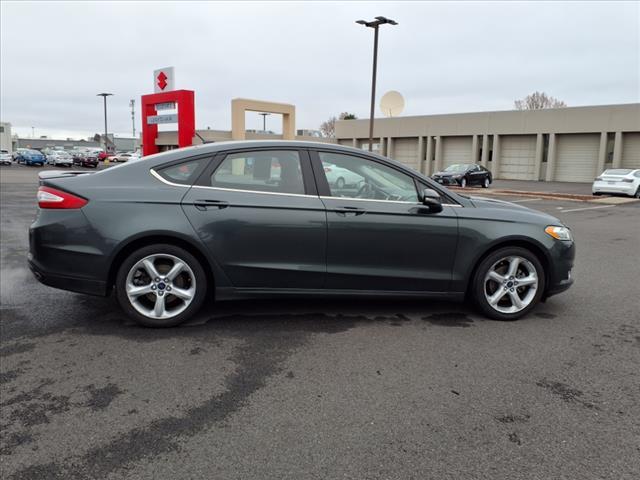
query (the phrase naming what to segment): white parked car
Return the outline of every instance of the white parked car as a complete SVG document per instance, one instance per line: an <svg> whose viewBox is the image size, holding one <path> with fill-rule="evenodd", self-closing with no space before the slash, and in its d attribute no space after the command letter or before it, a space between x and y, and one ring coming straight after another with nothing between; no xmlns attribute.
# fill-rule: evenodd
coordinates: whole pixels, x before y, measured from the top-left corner
<svg viewBox="0 0 640 480"><path fill-rule="evenodd" d="M65 151L52 150L46 155L47 159L47 163L51 165L58 166L67 166L71 167L73 164L73 158L70 154Z"/></svg>
<svg viewBox="0 0 640 480"><path fill-rule="evenodd" d="M110 160L116 162L125 162L139 160L140 156L138 152L127 152L125 153L120 153L110 157Z"/></svg>
<svg viewBox="0 0 640 480"><path fill-rule="evenodd" d="M640 198L640 169L610 169L606 170L599 176L595 180L592 187L592 191L593 195L605 194L622 194L634 197Z"/></svg>
<svg viewBox="0 0 640 480"><path fill-rule="evenodd" d="M12 160L13 160L11 155L8 151L3 149L4 150L0 150L0 165L12 165Z"/></svg>
<svg viewBox="0 0 640 480"><path fill-rule="evenodd" d="M335 186L338 190L349 186L354 187L364 180L364 178L351 170L328 163L323 162L323 166L327 180L331 186Z"/></svg>

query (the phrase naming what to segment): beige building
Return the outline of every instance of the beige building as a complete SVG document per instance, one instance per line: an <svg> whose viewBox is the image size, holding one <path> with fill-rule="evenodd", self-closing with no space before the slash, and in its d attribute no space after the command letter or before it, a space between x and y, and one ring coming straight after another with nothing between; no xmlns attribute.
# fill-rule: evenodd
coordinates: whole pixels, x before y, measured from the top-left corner
<svg viewBox="0 0 640 480"><path fill-rule="evenodd" d="M303 135L296 135L295 118L295 106L291 104L242 98L234 98L231 102L232 131L220 130L197 130L193 140L193 146L205 142L215 142L235 140L273 140L278 139L335 142L335 139L321 138L311 134L314 132L302 130L298 132ZM246 130L245 125L246 111L257 112L264 112L281 116L282 122L282 134L273 134ZM165 132L159 132L155 143L161 151L178 148L178 134L175 130Z"/></svg>
<svg viewBox="0 0 640 480"><path fill-rule="evenodd" d="M429 175L456 163L480 163L491 170L495 178L502 179L590 182L605 168L640 168L640 104L578 107L541 110L484 112L459 114L417 116L376 119L374 126L374 150ZM338 143L359 148L368 148L368 119L337 121L336 134Z"/></svg>

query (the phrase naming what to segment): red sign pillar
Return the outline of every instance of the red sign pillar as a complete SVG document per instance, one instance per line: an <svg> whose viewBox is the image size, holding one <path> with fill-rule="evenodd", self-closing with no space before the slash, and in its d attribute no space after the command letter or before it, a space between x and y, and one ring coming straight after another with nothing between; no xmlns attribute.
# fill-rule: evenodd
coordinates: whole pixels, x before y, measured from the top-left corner
<svg viewBox="0 0 640 480"><path fill-rule="evenodd" d="M158 134L158 124L148 124L148 118L157 115L156 105L163 103L174 103L177 105L178 117L178 147L184 147L191 146L195 132L195 114L194 91L188 90L176 90L165 92L145 95L141 97L142 129L143 156L154 154L159 151L156 142Z"/></svg>

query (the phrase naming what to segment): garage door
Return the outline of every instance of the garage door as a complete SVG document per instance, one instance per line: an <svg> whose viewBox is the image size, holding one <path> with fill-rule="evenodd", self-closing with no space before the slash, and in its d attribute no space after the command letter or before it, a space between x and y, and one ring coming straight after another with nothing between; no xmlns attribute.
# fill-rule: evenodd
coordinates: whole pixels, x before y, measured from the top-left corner
<svg viewBox="0 0 640 480"><path fill-rule="evenodd" d="M443 168L454 164L463 163L471 163L472 137L442 137L442 143Z"/></svg>
<svg viewBox="0 0 640 480"><path fill-rule="evenodd" d="M353 140L351 139L341 139L337 141L340 145L349 146L349 147L353 146Z"/></svg>
<svg viewBox="0 0 640 480"><path fill-rule="evenodd" d="M600 139L600 134L568 134L557 136L557 149L555 175L555 181L580 182L592 182L596 174L597 163Z"/></svg>
<svg viewBox="0 0 640 480"><path fill-rule="evenodd" d="M640 133L623 133L622 162L622 168L640 169Z"/></svg>
<svg viewBox="0 0 640 480"><path fill-rule="evenodd" d="M418 153L418 138L398 138L394 139L393 158L398 161L416 170L419 170Z"/></svg>
<svg viewBox="0 0 640 480"><path fill-rule="evenodd" d="M535 164L536 136L530 135L512 135L501 137L500 157L499 166L499 174L498 178L503 179L530 180L537 180L535 173Z"/></svg>

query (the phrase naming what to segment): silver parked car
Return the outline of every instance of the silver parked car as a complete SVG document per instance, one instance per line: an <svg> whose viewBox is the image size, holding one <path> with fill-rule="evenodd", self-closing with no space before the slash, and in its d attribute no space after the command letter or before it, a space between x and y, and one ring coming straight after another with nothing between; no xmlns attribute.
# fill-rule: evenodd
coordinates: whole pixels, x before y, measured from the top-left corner
<svg viewBox="0 0 640 480"><path fill-rule="evenodd" d="M57 166L69 166L69 167L73 166L73 158L70 154L65 151L57 150L51 150L46 154L47 160L47 164Z"/></svg>
<svg viewBox="0 0 640 480"><path fill-rule="evenodd" d="M640 198L640 169L608 169L595 179L592 188L593 195L599 195L604 193L611 194L621 194L630 196Z"/></svg>
<svg viewBox="0 0 640 480"><path fill-rule="evenodd" d="M2 149L4 150L0 150L0 165L12 165L12 157L10 153L6 150Z"/></svg>

